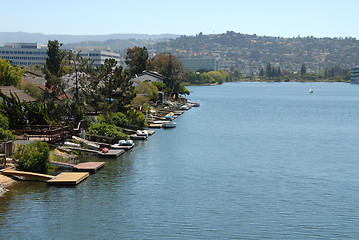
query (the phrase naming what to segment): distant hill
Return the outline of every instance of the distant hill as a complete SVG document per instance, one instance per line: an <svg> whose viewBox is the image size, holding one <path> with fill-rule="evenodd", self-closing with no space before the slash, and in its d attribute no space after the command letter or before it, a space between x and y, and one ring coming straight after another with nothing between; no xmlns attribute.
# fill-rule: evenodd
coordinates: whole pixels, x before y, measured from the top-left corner
<svg viewBox="0 0 359 240"><path fill-rule="evenodd" d="M111 51L119 52L124 55L124 52L127 48L137 46L143 47L144 46L148 47L149 45L158 43L159 42L164 42L170 40L165 38L159 39L137 39L131 38L133 39L111 39L104 41L85 41L76 43L72 43L64 44L63 48L68 49L75 49L75 47L80 46L84 46L105 47L110 47Z"/></svg>
<svg viewBox="0 0 359 240"><path fill-rule="evenodd" d="M250 35L232 32L228 31L227 33L206 35L201 34L194 36L184 36L165 42L158 43L149 47L149 52L154 53L164 51L170 52L180 57L216 57L221 60L219 64L220 68L233 69L238 69L244 72L259 71L260 67L265 67L268 62L275 66L279 66L284 69L295 71L299 71L302 64L305 64L309 72L314 71L322 71L338 65L342 68L349 68L355 65L359 65L359 40L352 38L324 38L306 37L286 38Z"/></svg>
<svg viewBox="0 0 359 240"><path fill-rule="evenodd" d="M67 44L72 43L76 43L90 41L104 41L112 39L129 40L129 39L142 40L150 40L169 39L173 39L178 37L181 35L169 34L150 35L146 34L119 34L97 35L63 35L47 34L37 33L15 32L0 32L0 46L3 46L5 42L35 42L47 44L48 40L57 40L62 43Z"/></svg>

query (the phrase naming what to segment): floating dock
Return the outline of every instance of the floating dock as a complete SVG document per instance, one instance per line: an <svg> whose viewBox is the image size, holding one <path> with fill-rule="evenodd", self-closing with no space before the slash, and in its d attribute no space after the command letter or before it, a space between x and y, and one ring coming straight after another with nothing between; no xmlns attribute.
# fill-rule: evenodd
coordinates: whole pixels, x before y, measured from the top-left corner
<svg viewBox="0 0 359 240"><path fill-rule="evenodd" d="M125 150L117 149L109 149L107 153L103 153L102 151L98 151L97 154L99 157L108 158L116 158L122 155L123 153L124 155Z"/></svg>
<svg viewBox="0 0 359 240"><path fill-rule="evenodd" d="M78 184L89 177L89 173L87 172L63 172L49 180L47 182L48 185L71 185L73 186Z"/></svg>
<svg viewBox="0 0 359 240"><path fill-rule="evenodd" d="M64 162L50 161L50 163L51 165L59 167L72 169L74 171L85 172L89 172L93 173L97 171L102 168L105 164L105 162L88 162L76 164L77 165L73 164Z"/></svg>
<svg viewBox="0 0 359 240"><path fill-rule="evenodd" d="M73 165L73 170L79 172L95 172L102 168L105 164L105 162L87 162L83 163L80 163L74 166Z"/></svg>
<svg viewBox="0 0 359 240"><path fill-rule="evenodd" d="M147 136L138 136L137 134L133 134L129 136L131 140L145 140L149 137Z"/></svg>
<svg viewBox="0 0 359 240"><path fill-rule="evenodd" d="M94 150L81 148L73 147L67 147L70 149L74 151L86 152L87 153L91 154L95 154L100 157L111 158L116 158L122 155L125 151L121 149L111 149L106 153L104 153L101 151Z"/></svg>
<svg viewBox="0 0 359 240"><path fill-rule="evenodd" d="M163 126L163 124L158 124L152 123L147 126L150 128L162 128Z"/></svg>

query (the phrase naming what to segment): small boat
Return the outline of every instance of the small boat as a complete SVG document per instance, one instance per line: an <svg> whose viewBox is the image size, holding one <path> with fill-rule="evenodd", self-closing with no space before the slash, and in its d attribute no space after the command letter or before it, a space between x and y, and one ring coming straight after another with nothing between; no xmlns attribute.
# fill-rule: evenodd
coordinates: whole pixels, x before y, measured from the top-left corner
<svg viewBox="0 0 359 240"><path fill-rule="evenodd" d="M193 107L200 107L200 102L199 101L194 103L193 102Z"/></svg>
<svg viewBox="0 0 359 240"><path fill-rule="evenodd" d="M176 127L176 123L174 122L167 122L163 124L163 127L166 128L172 128Z"/></svg>
<svg viewBox="0 0 359 240"><path fill-rule="evenodd" d="M80 144L67 141L65 141L64 144L66 146L77 147L81 147L81 145Z"/></svg>
<svg viewBox="0 0 359 240"><path fill-rule="evenodd" d="M190 108L190 106L186 105L182 105L180 109L183 110L189 110Z"/></svg>
<svg viewBox="0 0 359 240"><path fill-rule="evenodd" d="M138 130L136 132L137 137L138 136L148 136L148 134L147 130L142 130L144 131Z"/></svg>
<svg viewBox="0 0 359 240"><path fill-rule="evenodd" d="M127 150L132 148L134 146L134 142L131 140L119 140L118 144L115 144L111 145L111 148L118 149L123 149Z"/></svg>
<svg viewBox="0 0 359 240"><path fill-rule="evenodd" d="M166 119L170 119L173 118L174 114L175 113L172 112L168 113L165 117Z"/></svg>
<svg viewBox="0 0 359 240"><path fill-rule="evenodd" d="M311 85L309 89L309 93L313 93L312 84Z"/></svg>

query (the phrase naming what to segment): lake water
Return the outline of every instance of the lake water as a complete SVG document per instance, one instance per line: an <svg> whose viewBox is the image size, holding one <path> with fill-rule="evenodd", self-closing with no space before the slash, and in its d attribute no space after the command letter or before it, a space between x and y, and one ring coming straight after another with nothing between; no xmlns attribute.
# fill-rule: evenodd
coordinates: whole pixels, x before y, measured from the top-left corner
<svg viewBox="0 0 359 240"><path fill-rule="evenodd" d="M189 87L191 92L190 99L201 101L201 107L191 109L177 119L177 129L159 130L146 141L136 143L136 147L116 160L106 160L106 166L77 187L49 187L43 183L18 183L0 201L0 239L359 239L359 85L339 83L313 83L313 95L308 92L310 83L228 83L220 86Z"/></svg>

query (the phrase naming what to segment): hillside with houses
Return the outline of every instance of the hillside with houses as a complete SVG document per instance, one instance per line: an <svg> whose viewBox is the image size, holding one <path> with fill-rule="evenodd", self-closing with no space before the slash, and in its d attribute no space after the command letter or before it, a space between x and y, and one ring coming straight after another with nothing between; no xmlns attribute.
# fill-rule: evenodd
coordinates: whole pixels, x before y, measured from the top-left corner
<svg viewBox="0 0 359 240"><path fill-rule="evenodd" d="M308 72L324 72L324 70L337 66L343 68L349 68L358 64L359 60L359 41L355 38L328 38L302 37L288 38L278 37L262 36L243 34L229 31L222 34L213 34L209 35L199 34L195 36L182 36L173 40L159 43L149 46L149 52L153 54L164 51L168 51L182 58L194 58L213 57L219 59L219 68L224 69L237 69L245 73L253 71L256 73L269 62L275 66L295 72L300 70L301 65L304 64L308 67Z"/></svg>

